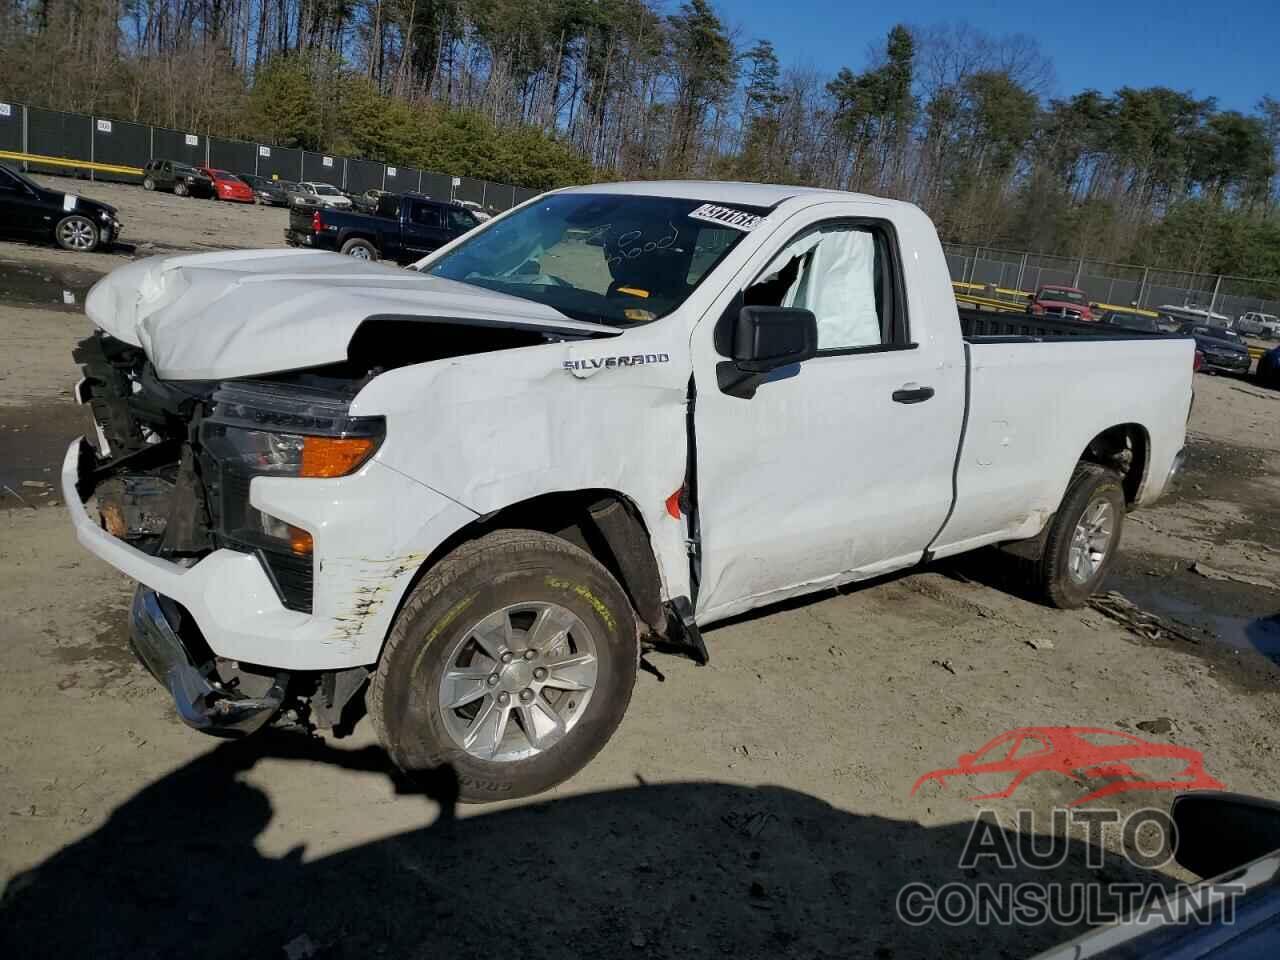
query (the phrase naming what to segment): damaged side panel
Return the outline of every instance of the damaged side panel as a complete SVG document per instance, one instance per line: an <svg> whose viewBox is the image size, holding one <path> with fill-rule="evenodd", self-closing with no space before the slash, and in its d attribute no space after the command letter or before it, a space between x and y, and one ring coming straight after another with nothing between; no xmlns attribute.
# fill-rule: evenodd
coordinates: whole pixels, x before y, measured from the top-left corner
<svg viewBox="0 0 1280 960"><path fill-rule="evenodd" d="M661 322L627 332L624 338L569 341L468 357L465 364L450 360L391 370L367 384L352 404L353 415L385 415L388 439L377 460L482 515L546 493L602 488L619 491L636 505L649 532L667 597L689 593L686 522L669 515L664 504L684 483L686 467L686 409L689 369L678 331ZM621 365L607 361L623 354L655 359ZM417 398L432 397L430 417L425 419Z"/></svg>

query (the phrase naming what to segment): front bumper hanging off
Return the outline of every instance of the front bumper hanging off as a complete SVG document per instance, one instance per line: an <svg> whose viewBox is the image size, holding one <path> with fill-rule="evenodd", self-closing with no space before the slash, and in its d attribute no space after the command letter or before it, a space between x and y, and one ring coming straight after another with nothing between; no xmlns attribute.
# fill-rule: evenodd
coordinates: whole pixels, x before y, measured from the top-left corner
<svg viewBox="0 0 1280 960"><path fill-rule="evenodd" d="M175 703L179 716L189 726L209 734L231 737L244 736L254 732L268 722L281 706L288 678L286 673L279 673L266 694L256 698L237 698L213 682L197 666L187 646L169 621L156 592L142 585L136 589L130 616L130 642L135 654L159 682L167 688Z"/></svg>

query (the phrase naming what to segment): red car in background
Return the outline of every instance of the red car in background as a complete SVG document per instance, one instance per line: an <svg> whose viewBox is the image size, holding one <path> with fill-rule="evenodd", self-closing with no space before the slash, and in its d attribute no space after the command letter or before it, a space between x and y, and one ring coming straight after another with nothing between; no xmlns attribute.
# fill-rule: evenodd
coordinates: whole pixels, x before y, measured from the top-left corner
<svg viewBox="0 0 1280 960"><path fill-rule="evenodd" d="M1092 311L1087 295L1082 290L1073 287L1054 285L1040 287L1030 299L1029 312L1034 315L1052 316L1085 321L1095 321L1097 318Z"/></svg>
<svg viewBox="0 0 1280 960"><path fill-rule="evenodd" d="M255 202L254 194L250 185L231 172L215 168L201 166L197 169L213 180L213 198L219 200L227 200L235 202L243 202L251 204Z"/></svg>

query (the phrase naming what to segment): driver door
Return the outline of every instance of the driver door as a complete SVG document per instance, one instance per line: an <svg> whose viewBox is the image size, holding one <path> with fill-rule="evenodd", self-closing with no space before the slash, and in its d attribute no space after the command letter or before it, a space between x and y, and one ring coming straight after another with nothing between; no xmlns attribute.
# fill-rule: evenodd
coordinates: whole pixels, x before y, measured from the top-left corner
<svg viewBox="0 0 1280 960"><path fill-rule="evenodd" d="M402 243L409 254L416 257L432 252L447 242L442 208L437 204L415 200L410 203L409 215L402 227Z"/></svg>
<svg viewBox="0 0 1280 960"><path fill-rule="evenodd" d="M771 602L915 564L943 524L952 502L952 476L964 407L963 367L949 361L938 338L913 335L913 325L926 326L931 306L924 286L906 287L903 256L891 223L867 218L867 204L829 203L792 216L752 258L694 331L695 433L700 554L695 614L702 624ZM714 326L745 303L811 309L818 322L818 356L792 367L775 370L748 399L721 391L716 368L726 360L715 349Z"/></svg>

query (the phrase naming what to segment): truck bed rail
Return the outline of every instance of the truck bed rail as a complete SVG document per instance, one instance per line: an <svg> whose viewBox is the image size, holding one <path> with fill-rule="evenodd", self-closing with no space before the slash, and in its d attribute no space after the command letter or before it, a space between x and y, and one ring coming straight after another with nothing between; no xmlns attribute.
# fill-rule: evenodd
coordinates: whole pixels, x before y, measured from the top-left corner
<svg viewBox="0 0 1280 960"><path fill-rule="evenodd" d="M1055 340L1067 338L1084 338L1104 340L1161 338L1170 335L1099 323L991 310L958 306L962 335L968 340Z"/></svg>

